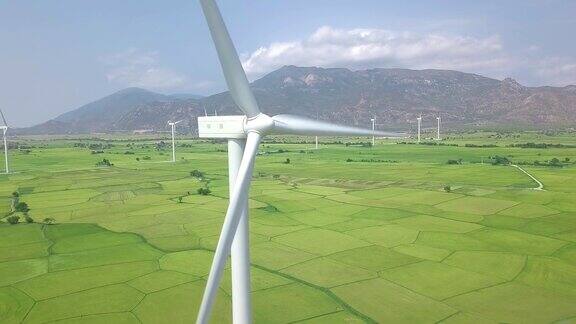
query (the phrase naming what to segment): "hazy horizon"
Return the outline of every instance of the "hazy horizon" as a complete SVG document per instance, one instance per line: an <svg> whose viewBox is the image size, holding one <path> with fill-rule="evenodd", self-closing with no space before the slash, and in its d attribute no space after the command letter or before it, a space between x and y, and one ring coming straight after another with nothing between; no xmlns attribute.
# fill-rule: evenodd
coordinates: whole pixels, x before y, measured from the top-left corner
<svg viewBox="0 0 576 324"><path fill-rule="evenodd" d="M354 69L373 68L448 69L474 73L498 79L511 77L528 86L576 84L576 44L570 41L572 31L576 29L576 3L568 1L523 1L468 3L455 1L407 3L383 3L375 0L355 2L321 0L311 3L301 0L285 2L248 0L242 2L218 1L250 79L255 79L284 65L342 67ZM36 124L127 87L139 87L161 93L188 93L208 95L225 90L225 85L208 32L197 1L177 1L170 4L133 0L119 3L108 0L92 3L63 0L54 3L25 1L0 3L0 36L5 47L0 52L0 106L4 111L11 126L21 127Z"/></svg>

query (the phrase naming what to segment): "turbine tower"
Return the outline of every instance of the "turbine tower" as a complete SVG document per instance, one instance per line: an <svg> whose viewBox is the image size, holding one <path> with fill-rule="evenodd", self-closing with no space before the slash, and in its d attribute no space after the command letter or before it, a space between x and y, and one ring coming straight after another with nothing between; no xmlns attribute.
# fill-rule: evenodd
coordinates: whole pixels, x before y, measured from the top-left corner
<svg viewBox="0 0 576 324"><path fill-rule="evenodd" d="M436 116L437 122L437 140L438 140L442 139L440 137L440 127L441 119L439 115L437 118Z"/></svg>
<svg viewBox="0 0 576 324"><path fill-rule="evenodd" d="M5 173L8 174L9 172L8 150L7 139L7 134L8 126L2 110L0 110L0 114L4 125L0 127L1 130L2 128L3 136L4 151L5 159Z"/></svg>
<svg viewBox="0 0 576 324"><path fill-rule="evenodd" d="M375 133L374 135L375 129L375 117L371 119L372 125L372 147L376 146L375 145Z"/></svg>
<svg viewBox="0 0 576 324"><path fill-rule="evenodd" d="M249 239L248 226L248 198L254 163L260 141L267 134L285 134L311 136L371 136L375 132L353 127L341 126L293 115L282 114L271 117L261 112L251 90L246 76L217 6L214 0L200 0L230 93L235 103L246 116L211 116L198 118L199 138L219 138L228 139L229 182L230 188L229 204L226 213L197 319L197 324L204 324L208 322L212 307L228 256L231 255L233 322L242 324L251 322ZM396 133L378 132L378 136L399 137L403 135Z"/></svg>
<svg viewBox="0 0 576 324"><path fill-rule="evenodd" d="M420 143L421 137L421 125L422 117L421 114L418 118L417 116L417 122L418 126L416 127L418 127L417 132L417 143Z"/></svg>
<svg viewBox="0 0 576 324"><path fill-rule="evenodd" d="M183 121L184 120L178 120L180 121L172 122L168 121L168 125L172 126L171 127L171 131L172 149L172 161L170 162L176 162L175 149L175 126L179 123Z"/></svg>
<svg viewBox="0 0 576 324"><path fill-rule="evenodd" d="M315 136L315 149L318 150L318 136ZM320 119L319 118L319 115L317 110L317 116L316 120Z"/></svg>

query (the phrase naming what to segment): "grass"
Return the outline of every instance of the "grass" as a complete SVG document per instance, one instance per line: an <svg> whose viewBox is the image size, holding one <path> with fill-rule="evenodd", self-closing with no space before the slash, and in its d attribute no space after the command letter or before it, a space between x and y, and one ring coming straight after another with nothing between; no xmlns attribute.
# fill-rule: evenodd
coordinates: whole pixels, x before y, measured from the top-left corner
<svg viewBox="0 0 576 324"><path fill-rule="evenodd" d="M482 322L553 322L576 318L576 202L576 168L570 163L558 168L524 164L556 158L576 161L576 148L520 148L507 145L526 142L576 144L574 136L525 132L512 135L488 133L451 134L444 142L460 146L412 145L381 141L373 148L335 144L323 145L321 150L306 150L314 144L263 143L260 150L286 152L258 156L250 198L252 289L255 322L267 323ZM11 161L18 173L0 177L0 213L10 214L11 193L17 190L31 209L29 214L37 223L12 225L0 222L0 323L31 323L53 321L61 323L187 323L195 318L226 208L228 196L225 144L185 140L189 147L178 147L178 163L160 163L170 156L155 149L153 139L114 137L106 141L113 146L97 156L73 143L104 142L97 139L20 139L32 149L29 155L11 150ZM231 322L231 284L228 264L213 313L214 323ZM535 191L533 180L512 167L480 163L495 155L506 156L544 183L545 191ZM202 170L208 183L189 175L191 170ZM114 163L114 167L95 167L96 162L105 158ZM490 148L464 147L465 143L498 145ZM213 193L199 196L196 189L208 186ZM448 159L463 159L462 165L447 165ZM41 224L46 217L55 218L56 225ZM385 162L345 162L349 157L356 161L389 161Z"/></svg>

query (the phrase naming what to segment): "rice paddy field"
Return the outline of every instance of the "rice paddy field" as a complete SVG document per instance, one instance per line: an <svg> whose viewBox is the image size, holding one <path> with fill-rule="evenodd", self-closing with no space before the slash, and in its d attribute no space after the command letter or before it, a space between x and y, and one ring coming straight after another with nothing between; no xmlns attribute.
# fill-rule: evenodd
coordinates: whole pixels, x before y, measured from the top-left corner
<svg viewBox="0 0 576 324"><path fill-rule="evenodd" d="M450 134L448 139L429 145L378 140L375 147L344 139L330 139L317 150L295 138L276 138L261 145L250 195L250 216L253 314L255 323L576 323L576 138L573 133ZM0 213L6 216L0 224L0 323L187 323L194 322L227 205L228 188L226 144L186 139L179 140L177 163L169 163L171 149L156 139L118 136L105 139L17 139L20 149L11 151L12 174L0 176ZM213 312L212 323L231 323L231 285L228 267ZM525 173L505 161L515 163L543 184L543 190ZM9 216L19 216L19 224L8 224ZM527 143L542 143L563 145L516 145ZM210 189L207 195L197 193L199 188ZM31 209L24 214L22 201ZM26 223L26 213L34 222Z"/></svg>

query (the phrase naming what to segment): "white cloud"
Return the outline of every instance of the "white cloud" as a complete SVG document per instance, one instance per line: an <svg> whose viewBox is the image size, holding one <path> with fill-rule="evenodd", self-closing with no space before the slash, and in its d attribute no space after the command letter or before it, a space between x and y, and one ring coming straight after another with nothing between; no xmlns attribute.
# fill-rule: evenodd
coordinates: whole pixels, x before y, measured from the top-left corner
<svg viewBox="0 0 576 324"><path fill-rule="evenodd" d="M108 69L106 73L106 77L109 82L129 86L141 87L150 89L169 90L190 87L191 83L187 76L169 69L161 66L159 60L157 52L153 51L147 52L132 48L122 52L102 58L102 60Z"/></svg>
<svg viewBox="0 0 576 324"><path fill-rule="evenodd" d="M532 64L535 69L533 74L536 80L545 80L548 85L564 86L569 84L576 85L576 59L572 59L565 57L551 57L533 61Z"/></svg>
<svg viewBox="0 0 576 324"><path fill-rule="evenodd" d="M337 29L327 25L318 29L306 39L288 42L277 42L259 48L244 58L243 65L249 75L257 76L285 65L362 68L384 67L431 68L451 69L467 71L490 70L499 70L509 64L509 59L503 50L500 38L496 36L481 38L433 33L424 34L407 32L398 32L380 29Z"/></svg>

